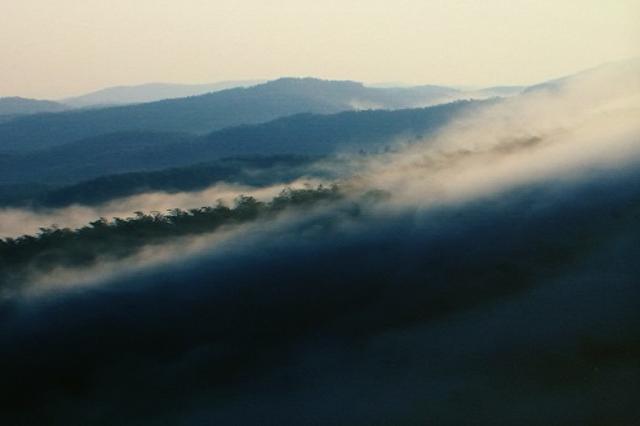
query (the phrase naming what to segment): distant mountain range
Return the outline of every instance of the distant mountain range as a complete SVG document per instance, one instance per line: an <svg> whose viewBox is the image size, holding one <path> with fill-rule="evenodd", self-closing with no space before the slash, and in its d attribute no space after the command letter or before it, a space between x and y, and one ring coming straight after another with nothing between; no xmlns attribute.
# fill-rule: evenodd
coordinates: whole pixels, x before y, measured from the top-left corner
<svg viewBox="0 0 640 426"><path fill-rule="evenodd" d="M596 73L607 72L614 77L620 69L639 66L635 62L596 69L529 87L501 86L478 90L462 90L438 86L398 87L369 87L353 81L329 81L310 78L285 78L249 87L238 87L195 96L122 106L64 111L64 105L49 102L10 98L2 99L3 112L12 111L30 115L0 120L0 195L28 194L81 183L105 177L107 182L129 186L130 177L123 180L115 175L138 173L160 173L151 177L135 176L135 180L148 181L159 176L173 176L174 172L163 174L168 169L191 167L204 162L216 162L216 170L220 169L221 159L284 156L323 157L346 153L374 153L392 149L397 140L408 142L425 137L472 108L497 101L497 96L527 95L540 90L560 90L575 79L590 78ZM197 175L210 180L212 171L199 169ZM486 100L454 101L461 98L495 98ZM100 187L90 184L81 188Z"/></svg>
<svg viewBox="0 0 640 426"><path fill-rule="evenodd" d="M151 83L139 85L121 86L107 88L76 97L71 97L60 100L59 102L74 108L108 106L142 103L158 101L162 100L194 96L239 87L250 87L264 82L264 80L244 80L242 81L229 81L206 84L182 84L160 83Z"/></svg>
<svg viewBox="0 0 640 426"><path fill-rule="evenodd" d="M180 133L139 131L104 134L32 152L0 155L0 184L22 184L26 183L69 184L109 174L156 170L215 160L225 157L287 155L328 155L337 153L378 152L389 148L396 139L410 140L423 137L445 124L457 114L491 101L459 101L453 103L418 109L355 111L344 112L330 115L302 114L281 118L263 124L245 125L223 129L203 136Z"/></svg>
<svg viewBox="0 0 640 426"><path fill-rule="evenodd" d="M96 109L83 109L50 114L39 114L22 117L0 124L0 152L25 152L116 132L148 131L155 132L181 132L201 134L232 126L262 123L285 116L302 113L330 114L350 110L417 108L467 98L484 98L493 96L492 92L465 92L441 86L422 86L406 88L374 88L350 81L328 81L309 78L302 79L284 78L251 87L229 89L203 95L131 105Z"/></svg>
<svg viewBox="0 0 640 426"><path fill-rule="evenodd" d="M187 84L153 83L138 85L110 87L83 95L56 100L42 100L19 97L0 97L0 123L10 121L25 115L58 112L84 108L101 108L158 101L162 100L194 96L239 87L250 87L264 82L264 80L244 80L242 81L231 81L206 84Z"/></svg>
<svg viewBox="0 0 640 426"><path fill-rule="evenodd" d="M24 114L31 114L49 112L59 112L70 108L67 105L57 102L45 100L38 100L19 97L5 97L0 99L0 116L12 116Z"/></svg>

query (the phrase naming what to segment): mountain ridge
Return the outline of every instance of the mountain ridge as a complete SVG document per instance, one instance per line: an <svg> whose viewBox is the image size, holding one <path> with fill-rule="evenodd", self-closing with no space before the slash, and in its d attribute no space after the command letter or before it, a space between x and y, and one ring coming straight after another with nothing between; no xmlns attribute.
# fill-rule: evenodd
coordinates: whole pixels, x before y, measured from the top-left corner
<svg viewBox="0 0 640 426"><path fill-rule="evenodd" d="M348 81L332 81L309 78L283 78L248 88L234 88L203 95L139 104L87 110L75 110L53 114L42 114L24 117L0 124L0 152L24 152L49 146L59 145L97 135L122 131L142 131L183 132L203 134L227 127L267 122L280 117L301 113L329 114L347 110L415 108L445 101L458 93L455 89L427 87L416 89L378 89L366 87L360 83Z"/></svg>
<svg viewBox="0 0 640 426"><path fill-rule="evenodd" d="M121 85L108 87L80 95L60 99L59 102L76 108L113 106L142 103L193 96L229 89L239 87L247 87L263 83L265 80L240 80L236 81L225 81L213 83L195 84L166 83L162 82L145 83L137 85Z"/></svg>
<svg viewBox="0 0 640 426"><path fill-rule="evenodd" d="M0 116L10 116L41 113L59 112L70 108L69 107L61 103L55 101L35 99L16 96L9 97L0 97Z"/></svg>
<svg viewBox="0 0 640 426"><path fill-rule="evenodd" d="M184 166L204 161L215 160L225 157L255 155L324 155L338 152L383 151L397 138L412 139L423 137L446 123L458 114L492 100L480 101L463 101L423 108L394 110L346 111L328 115L320 114L300 114L276 119L266 123L243 125L223 129L200 136L176 132L168 133L143 131L112 133L93 137L28 153L0 156L0 184L35 183L62 183L67 184L108 174L156 170L164 168ZM38 170L38 175L34 176L33 170Z"/></svg>

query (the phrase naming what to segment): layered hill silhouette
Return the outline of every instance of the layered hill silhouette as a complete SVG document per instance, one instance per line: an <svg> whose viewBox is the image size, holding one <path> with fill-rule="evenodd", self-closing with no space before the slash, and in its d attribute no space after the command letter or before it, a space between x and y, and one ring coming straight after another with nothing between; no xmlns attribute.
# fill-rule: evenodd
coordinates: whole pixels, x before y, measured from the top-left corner
<svg viewBox="0 0 640 426"><path fill-rule="evenodd" d="M7 154L0 157L0 184L22 184L26 183L69 184L111 174L157 170L215 160L227 157L289 155L319 156L340 153L374 153L390 149L396 140L409 141L423 137L442 126L458 114L491 101L483 101L464 101L424 108L389 111L380 110L364 111L352 111L329 115L301 114L278 119L262 124L232 127L201 136L182 133L141 132L111 133L24 154Z"/></svg>
<svg viewBox="0 0 640 426"><path fill-rule="evenodd" d="M71 107L81 108L86 107L111 106L160 101L160 100L195 96L218 91L239 87L248 87L265 82L261 80L240 80L238 81L228 81L206 84L185 84L163 83L150 83L138 85L118 86L110 87L78 96L62 99L60 102Z"/></svg>
<svg viewBox="0 0 640 426"><path fill-rule="evenodd" d="M95 205L115 199L148 192L165 192L170 193L201 190L218 183L222 183L258 187L286 183L302 177L313 177L331 179L336 177L335 166L339 165L339 159L308 156L275 155L223 159L181 167L170 168L154 171L122 173L102 176L69 185L57 186L44 183L32 184L0 185L0 206L62 207L74 204ZM325 160L334 167L323 167Z"/></svg>
<svg viewBox="0 0 640 426"><path fill-rule="evenodd" d="M2 97L0 100L0 121L6 121L18 115L35 114L39 113L58 112L63 111L70 108L68 106L62 103L52 101L32 99L20 97Z"/></svg>
<svg viewBox="0 0 640 426"><path fill-rule="evenodd" d="M434 104L454 98L459 94L458 90L436 86L425 86L410 88L372 88L352 81L327 81L308 78L302 79L284 78L249 88L236 88L198 96L132 105L97 109L68 111L55 114L43 114L25 117L0 124L0 152L25 152L41 148L54 146L109 133L139 131L168 132L181 132L203 134L219 129L238 125L263 123L277 118L300 113L330 114L348 110L375 109L395 109L417 107Z"/></svg>

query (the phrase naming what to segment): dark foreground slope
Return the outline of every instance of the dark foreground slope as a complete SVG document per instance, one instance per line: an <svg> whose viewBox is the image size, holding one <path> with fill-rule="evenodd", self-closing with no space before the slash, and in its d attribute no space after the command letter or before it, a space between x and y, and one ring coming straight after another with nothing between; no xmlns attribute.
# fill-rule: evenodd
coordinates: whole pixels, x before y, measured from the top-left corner
<svg viewBox="0 0 640 426"><path fill-rule="evenodd" d="M338 200L335 207L269 227L262 226L224 246L192 259L115 279L97 287L55 292L53 297L5 299L0 307L0 373L2 377L0 416L3 424L120 425L426 425L635 425L640 413L637 402L640 379L640 323L639 250L640 178L637 174L609 173L584 183L532 186L482 200L429 211L405 209L402 213L375 214L370 205Z"/></svg>

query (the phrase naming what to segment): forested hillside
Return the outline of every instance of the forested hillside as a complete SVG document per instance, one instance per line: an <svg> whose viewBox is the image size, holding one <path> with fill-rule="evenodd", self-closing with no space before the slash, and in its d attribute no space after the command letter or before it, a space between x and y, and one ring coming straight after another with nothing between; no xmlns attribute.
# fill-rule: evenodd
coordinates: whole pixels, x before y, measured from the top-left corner
<svg viewBox="0 0 640 426"><path fill-rule="evenodd" d="M147 171L186 165L219 159L223 157L285 155L326 155L339 153L380 152L393 148L396 142L409 142L418 140L444 126L458 115L470 112L475 108L495 101L462 101L425 108L390 111L352 111L329 115L304 114L278 119L265 124L240 126L221 130L204 136L174 133L134 132L108 134L29 153L0 156L0 184L46 183L51 184L70 184L104 175L141 171Z"/></svg>
<svg viewBox="0 0 640 426"><path fill-rule="evenodd" d="M136 172L101 176L74 184L63 186L18 184L0 186L0 206L62 207L73 204L92 205L106 202L113 199L149 192L161 191L171 193L183 191L196 191L217 183L225 183L259 187L291 181L305 176L309 177L336 178L335 168L341 163L339 159L326 158L326 164L323 157L284 155L286 156L263 156L226 158L208 163L199 163L191 166L146 172Z"/></svg>

